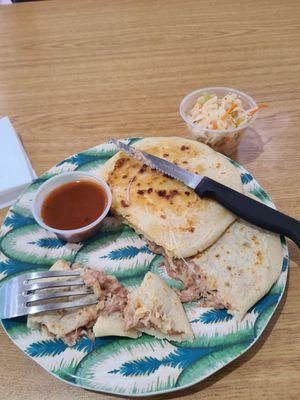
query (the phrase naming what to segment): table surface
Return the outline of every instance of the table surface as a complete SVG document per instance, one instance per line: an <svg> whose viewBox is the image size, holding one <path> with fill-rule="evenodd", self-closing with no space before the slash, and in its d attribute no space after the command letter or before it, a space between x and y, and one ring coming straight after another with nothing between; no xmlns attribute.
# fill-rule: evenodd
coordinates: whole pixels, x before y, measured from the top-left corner
<svg viewBox="0 0 300 400"><path fill-rule="evenodd" d="M21 138L37 173L41 173L69 155L98 144L111 137L170 135L189 136L178 114L178 106L184 95L194 89L207 86L225 86L238 88L252 95L257 101L269 103L268 109L262 112L252 129L248 129L234 158L247 168L271 195L278 208L296 218L300 219L300 85L300 2L279 0L246 2L224 1L137 1L86 0L74 1L57 1L36 2L0 7L0 114L9 116ZM190 388L164 397L191 399L298 399L300 394L300 287L299 250L290 242L290 273L287 293L262 337L247 353L205 381ZM50 375L19 351L0 329L1 398L10 400L109 399L108 395L94 393L66 385ZM1 221L7 210L1 210L0 217Z"/></svg>

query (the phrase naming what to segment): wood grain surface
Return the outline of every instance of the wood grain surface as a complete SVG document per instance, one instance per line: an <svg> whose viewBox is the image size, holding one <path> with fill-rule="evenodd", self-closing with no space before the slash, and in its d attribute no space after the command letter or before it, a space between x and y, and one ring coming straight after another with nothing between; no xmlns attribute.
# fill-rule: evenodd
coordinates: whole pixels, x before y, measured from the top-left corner
<svg viewBox="0 0 300 400"><path fill-rule="evenodd" d="M248 129L234 158L247 168L270 194L280 210L300 219L300 1L263 0L257 1L165 1L137 1L89 0L71 1L53 0L0 7L0 116L8 115L21 138L37 173L41 173L69 155L98 144L112 136L189 135L177 111L182 97L193 89L209 86L225 86L237 88L250 94L259 102L268 102L269 108L262 112L252 129ZM287 293L262 337L247 353L205 381L190 388L164 397L168 399L178 398L206 400L219 399L300 399L300 252L293 243L289 243L291 263ZM22 353L16 347L1 329L0 336L1 383L1 398L9 400L106 399L110 397L69 386L51 376ZM7 210L1 210L0 219L4 217Z"/></svg>

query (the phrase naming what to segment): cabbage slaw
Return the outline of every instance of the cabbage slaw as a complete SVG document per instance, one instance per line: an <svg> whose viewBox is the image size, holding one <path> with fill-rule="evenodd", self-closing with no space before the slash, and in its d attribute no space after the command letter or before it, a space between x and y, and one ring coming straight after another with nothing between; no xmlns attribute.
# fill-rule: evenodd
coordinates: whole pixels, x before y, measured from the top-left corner
<svg viewBox="0 0 300 400"><path fill-rule="evenodd" d="M247 110L244 109L242 101L236 93L229 93L219 99L216 94L210 93L205 93L199 97L191 110L190 109L189 117L192 123L202 127L205 129L216 130L231 130L248 123L255 113L261 108L267 107L267 104L262 104Z"/></svg>

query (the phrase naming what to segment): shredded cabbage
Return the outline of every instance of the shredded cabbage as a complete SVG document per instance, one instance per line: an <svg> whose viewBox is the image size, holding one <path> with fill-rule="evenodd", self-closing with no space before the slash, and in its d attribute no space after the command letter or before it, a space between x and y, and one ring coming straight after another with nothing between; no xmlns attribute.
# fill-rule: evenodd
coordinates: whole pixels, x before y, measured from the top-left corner
<svg viewBox="0 0 300 400"><path fill-rule="evenodd" d="M266 106L267 105L262 105L246 110L244 109L242 101L236 93L227 93L223 98L219 98L213 93L205 93L199 97L190 112L189 116L192 122L206 129L217 130L228 130L236 128L244 124L248 123L258 109Z"/></svg>

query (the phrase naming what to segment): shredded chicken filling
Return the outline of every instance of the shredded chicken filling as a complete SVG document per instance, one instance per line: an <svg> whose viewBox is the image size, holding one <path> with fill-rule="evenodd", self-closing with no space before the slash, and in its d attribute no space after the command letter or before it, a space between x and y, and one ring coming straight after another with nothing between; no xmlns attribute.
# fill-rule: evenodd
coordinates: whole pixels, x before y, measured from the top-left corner
<svg viewBox="0 0 300 400"><path fill-rule="evenodd" d="M161 309L153 310L149 310L138 308L132 310L128 304L125 310L125 322L127 330L132 329L137 329L137 330L145 328L151 328L162 332L163 333L171 335L182 334L184 331L179 331L174 329L163 313Z"/></svg>
<svg viewBox="0 0 300 400"><path fill-rule="evenodd" d="M173 262L174 267L167 262L166 267L168 273L170 277L180 280L184 285L185 289L181 291L177 290L176 291L182 303L183 302L187 302L196 301L200 299L202 306L220 308L224 308L222 301L218 294L217 290L210 290L207 285L204 279L198 274L194 271L194 267L192 262L187 262L184 260L178 259L174 259Z"/></svg>
<svg viewBox="0 0 300 400"><path fill-rule="evenodd" d="M99 300L96 306L87 306L88 311L87 318L85 325L70 332L63 336L62 339L67 345L72 346L83 336L87 336L93 340L94 336L92 329L100 313L101 314L109 315L115 312L121 312L123 313L127 303L127 299L128 291L115 277L107 275L102 271L98 271L87 269L82 275L85 285L92 288ZM50 336L54 336L44 324L43 328ZM63 310L56 311L62 316L69 311Z"/></svg>
<svg viewBox="0 0 300 400"><path fill-rule="evenodd" d="M104 314L109 315L115 312L119 312L123 313L126 306L127 302L128 291L115 277L107 275L102 271L90 270L86 270L82 276L86 286L91 287L98 298L100 302L103 302L103 306L100 313Z"/></svg>
<svg viewBox="0 0 300 400"><path fill-rule="evenodd" d="M183 259L173 259L173 265L170 264L163 247L158 245L154 242L146 240L151 251L157 254L161 254L164 258L164 262L168 275L172 278L181 281L184 286L183 290L174 289L176 292L182 303L201 300L201 306L205 307L224 308L224 305L216 290L209 290L205 281L200 275L195 272L193 263L191 261Z"/></svg>

